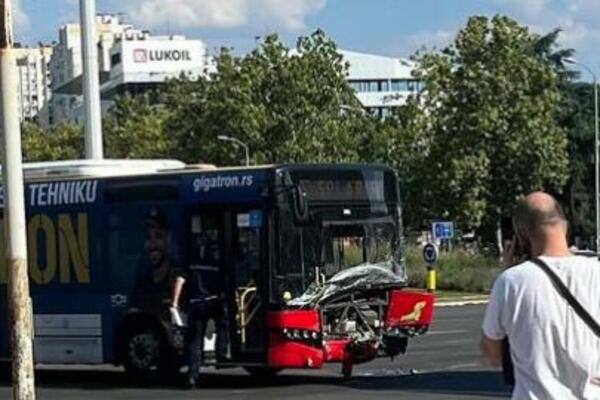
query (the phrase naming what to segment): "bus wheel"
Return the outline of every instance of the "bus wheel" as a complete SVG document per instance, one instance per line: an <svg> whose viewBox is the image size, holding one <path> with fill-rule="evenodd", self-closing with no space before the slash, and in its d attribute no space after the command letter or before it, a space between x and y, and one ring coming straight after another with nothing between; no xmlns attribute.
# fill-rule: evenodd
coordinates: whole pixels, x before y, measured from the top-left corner
<svg viewBox="0 0 600 400"><path fill-rule="evenodd" d="M139 379L143 380L156 378L164 363L164 349L162 337L158 331L150 327L141 327L131 331L125 340L124 366L127 373L136 380Z"/></svg>
<svg viewBox="0 0 600 400"><path fill-rule="evenodd" d="M264 380L269 379L274 377L281 372L283 368L260 367L259 367L243 367L247 372L259 380Z"/></svg>

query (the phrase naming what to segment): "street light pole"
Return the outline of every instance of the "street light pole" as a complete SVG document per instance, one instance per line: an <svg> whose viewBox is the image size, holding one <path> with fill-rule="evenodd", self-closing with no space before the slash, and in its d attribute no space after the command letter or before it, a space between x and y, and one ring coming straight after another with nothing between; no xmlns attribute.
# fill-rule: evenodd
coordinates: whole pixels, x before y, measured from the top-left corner
<svg viewBox="0 0 600 400"><path fill-rule="evenodd" d="M244 148L245 154L246 167L250 165L249 148L247 144L236 138L224 135L220 135L216 138L219 140L231 142L236 144Z"/></svg>
<svg viewBox="0 0 600 400"><path fill-rule="evenodd" d="M0 0L0 94L2 179L6 260L0 260L8 263L8 285L7 296L9 305L10 323L8 328L5 324L2 329L10 330L11 334L13 400L35 400L35 385L33 359L33 347L32 304L30 295L27 262L27 244L24 191L22 164L21 137L20 121L16 94L18 90L18 72L13 48L11 0Z"/></svg>
<svg viewBox="0 0 600 400"><path fill-rule="evenodd" d="M595 137L594 141L595 159L595 202L596 224L596 251L599 259L600 257L600 146L599 131L600 127L599 122L598 105L598 83L597 76L590 67L572 58L569 57L562 60L570 64L578 65L590 73L593 79L594 93L594 113Z"/></svg>
<svg viewBox="0 0 600 400"><path fill-rule="evenodd" d="M80 0L81 37L83 69L83 78L85 118L85 154L87 159L103 159L102 123L99 82L98 52L97 48L96 29L95 0Z"/></svg>

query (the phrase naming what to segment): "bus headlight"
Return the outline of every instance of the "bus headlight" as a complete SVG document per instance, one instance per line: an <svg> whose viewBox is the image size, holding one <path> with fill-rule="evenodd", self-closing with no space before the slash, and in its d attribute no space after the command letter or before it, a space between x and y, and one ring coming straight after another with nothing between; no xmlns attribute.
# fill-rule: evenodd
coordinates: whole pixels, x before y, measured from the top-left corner
<svg viewBox="0 0 600 400"><path fill-rule="evenodd" d="M282 295L282 299L285 304L291 300L292 300L292 296L291 292L287 291L284 291Z"/></svg>
<svg viewBox="0 0 600 400"><path fill-rule="evenodd" d="M303 342L315 346L320 345L321 341L321 337L320 333L316 331L296 329L292 329L284 328L281 332L282 334L287 340Z"/></svg>

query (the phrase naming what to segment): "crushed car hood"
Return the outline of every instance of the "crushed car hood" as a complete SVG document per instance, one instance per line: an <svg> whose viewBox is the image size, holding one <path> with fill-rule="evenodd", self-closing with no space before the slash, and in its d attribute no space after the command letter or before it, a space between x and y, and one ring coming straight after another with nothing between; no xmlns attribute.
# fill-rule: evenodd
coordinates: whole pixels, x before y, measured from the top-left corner
<svg viewBox="0 0 600 400"><path fill-rule="evenodd" d="M302 307L313 306L324 303L338 295L348 292L398 286L405 286L406 282L405 278L397 275L389 269L379 265L367 263L343 270L333 276L323 285L311 284L304 294L289 301L286 305Z"/></svg>

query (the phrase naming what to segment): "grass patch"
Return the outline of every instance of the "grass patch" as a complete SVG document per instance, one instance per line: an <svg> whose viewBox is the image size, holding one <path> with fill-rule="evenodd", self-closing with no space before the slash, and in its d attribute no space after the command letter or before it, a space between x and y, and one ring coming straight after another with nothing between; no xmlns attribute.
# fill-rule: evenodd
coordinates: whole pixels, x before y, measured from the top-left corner
<svg viewBox="0 0 600 400"><path fill-rule="evenodd" d="M450 252L441 252L436 267L438 271L437 282L437 289L441 290L474 293L489 293L494 280L501 272L498 260L491 257L473 253L462 249L457 249ZM409 285L413 287L425 288L426 265L423 260L421 247L415 246L409 246L406 259L408 271Z"/></svg>

